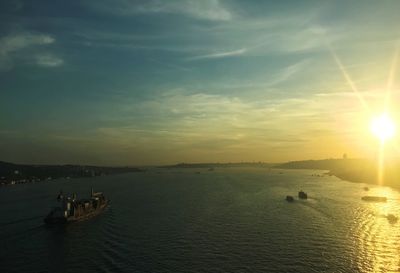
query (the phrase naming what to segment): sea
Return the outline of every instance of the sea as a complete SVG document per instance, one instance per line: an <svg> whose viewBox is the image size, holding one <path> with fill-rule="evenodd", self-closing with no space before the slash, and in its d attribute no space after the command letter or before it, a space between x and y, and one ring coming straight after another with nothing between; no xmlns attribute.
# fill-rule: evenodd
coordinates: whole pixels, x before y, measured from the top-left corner
<svg viewBox="0 0 400 273"><path fill-rule="evenodd" d="M144 172L129 173L109 176L75 179L60 179L37 183L0 187L0 273L15 272L169 272L173 273L228 272L400 272L400 222L390 222L386 215L392 214L400 217L400 192L388 187L343 181L322 171L306 170L283 170L256 167L200 169L177 169L151 168ZM74 193L83 198L89 196L92 187L97 191L102 191L111 201L110 206L102 214L88 220L61 226L45 226L43 219L53 206L57 205L56 197L59 191ZM388 201L384 203L373 203L360 200L363 195L387 196ZM296 196L300 190L307 192L309 199L300 201ZM291 203L284 200L287 195L295 196L295 201Z"/></svg>

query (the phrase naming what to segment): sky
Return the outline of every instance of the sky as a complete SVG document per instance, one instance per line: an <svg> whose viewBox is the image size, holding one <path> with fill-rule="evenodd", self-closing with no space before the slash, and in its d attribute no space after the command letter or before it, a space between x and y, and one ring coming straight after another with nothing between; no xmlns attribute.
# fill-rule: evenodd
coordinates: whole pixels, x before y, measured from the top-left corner
<svg viewBox="0 0 400 273"><path fill-rule="evenodd" d="M323 1L151 0L75 1L45 0L41 1L3 0L0 4L0 160L21 163L48 164L141 165L187 162L231 162L252 161L275 162L306 159L339 158L345 153L350 157L375 156L378 144L368 129L371 118L382 111L388 111L396 121L400 116L395 106L400 96L396 67L400 33L400 1ZM396 135L387 148L395 155L400 154ZM384 102L389 89L391 94L386 107Z"/></svg>

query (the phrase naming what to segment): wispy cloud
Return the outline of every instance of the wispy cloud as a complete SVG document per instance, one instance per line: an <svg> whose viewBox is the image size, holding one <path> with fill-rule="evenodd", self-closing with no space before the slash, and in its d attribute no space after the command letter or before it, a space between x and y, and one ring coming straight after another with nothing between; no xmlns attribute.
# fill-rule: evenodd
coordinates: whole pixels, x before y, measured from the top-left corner
<svg viewBox="0 0 400 273"><path fill-rule="evenodd" d="M295 54L302 52L320 51L326 49L325 43L335 41L340 38L338 33L348 33L333 26L324 25L319 22L320 10L317 9L287 17L277 16L250 16L245 12L235 14L230 10L239 10L233 2L224 2L216 0L204 0L200 1L192 0L173 0L165 1L157 0L139 1L117 0L112 3L104 0L87 2L87 6L102 13L114 14L120 16L137 18L141 15L160 15L158 16L149 16L153 22L146 28L146 32L131 31L127 29L112 31L87 30L82 37L87 45L136 50L160 50L182 54L182 59L189 60L213 59L244 55L263 56L274 54ZM185 20L175 15L183 15L190 18L207 20L215 22L206 24L193 21ZM167 15L172 20L164 20ZM175 24L181 20L182 24Z"/></svg>
<svg viewBox="0 0 400 273"><path fill-rule="evenodd" d="M192 61L196 60L209 59L214 59L230 57L243 55L247 50L246 48L242 48L242 49L230 51L220 52L202 55L191 57L186 60Z"/></svg>
<svg viewBox="0 0 400 273"><path fill-rule="evenodd" d="M94 8L103 12L111 12L120 15L127 15L155 13L180 14L197 19L217 21L224 21L229 20L233 17L229 10L222 6L219 0L204 0L200 1L194 0L169 0L167 1L157 0L137 1L117 0L112 2L104 1L97 1L90 5Z"/></svg>
<svg viewBox="0 0 400 273"><path fill-rule="evenodd" d="M310 61L308 60L303 60L299 62L298 62L286 67L277 73L270 82L265 85L269 87L273 86L286 81L290 79L291 77L299 72L304 69L306 65L308 65Z"/></svg>
<svg viewBox="0 0 400 273"><path fill-rule="evenodd" d="M63 59L60 58L51 54L44 54L40 55L37 55L36 58L36 62L39 66L50 67L55 67L60 66L64 63Z"/></svg>
<svg viewBox="0 0 400 273"><path fill-rule="evenodd" d="M48 35L38 34L19 34L15 35L12 35L4 37L0 39L0 53L1 55L5 55L33 45L44 45L53 43L55 41L54 38Z"/></svg>
<svg viewBox="0 0 400 273"><path fill-rule="evenodd" d="M272 99L264 98L257 101L222 95L201 93L189 94L184 90L180 91L167 92L157 98L135 103L125 98L119 107L122 112L116 113L116 120L112 120L112 124L118 124L117 120L127 122L122 127L130 126L136 123L135 132L139 129L149 130L154 127L153 132L160 131L169 135L186 134L213 139L213 135L223 137L228 136L227 131L236 134L263 134L270 129L277 130L282 127L282 120L295 118L304 119L309 119L321 118L320 112L324 107L316 103L311 106L308 98L296 99L278 98ZM139 124L143 119L143 113L146 113L143 124ZM292 126L293 131L302 127ZM141 116L141 120L136 120L137 116Z"/></svg>
<svg viewBox="0 0 400 273"><path fill-rule="evenodd" d="M119 106L120 111L112 117L96 130L97 138L102 139L108 143L115 143L133 151L139 151L142 147L152 146L151 150L162 151L163 156L159 160L182 160L187 154L189 158L195 154L199 161L204 161L224 155L229 155L232 160L263 158L262 150L274 150L297 149L310 144L311 139L319 137L324 139L333 135L331 127L326 128L326 123L336 115L335 109L329 109L325 101L331 98L320 98L312 96L297 99L279 98L252 100L227 95L198 93L188 94L187 90L175 90L150 99L145 101L135 102L126 98ZM275 154L276 160L282 160L283 153ZM316 133L315 128L327 130Z"/></svg>
<svg viewBox="0 0 400 273"><path fill-rule="evenodd" d="M18 57L21 58L21 53L23 50L35 47L41 47L52 44L56 41L52 36L44 34L18 33L20 34L9 35L1 38L0 41L0 69L6 70L12 68L14 64L14 60L18 52ZM63 63L62 59L56 57L53 55L43 55L35 56L36 62L38 65L57 66ZM27 56L28 60L31 56Z"/></svg>

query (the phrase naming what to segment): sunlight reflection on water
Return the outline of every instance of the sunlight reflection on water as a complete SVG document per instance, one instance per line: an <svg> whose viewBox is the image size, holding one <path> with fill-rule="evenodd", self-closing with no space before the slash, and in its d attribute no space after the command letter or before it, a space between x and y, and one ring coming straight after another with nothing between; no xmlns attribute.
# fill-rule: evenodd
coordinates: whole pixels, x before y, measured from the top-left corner
<svg viewBox="0 0 400 273"><path fill-rule="evenodd" d="M358 216L353 223L355 226L354 230L355 248L357 260L357 267L363 272L400 272L400 266L399 261L400 251L398 244L400 237L399 225L397 222L391 223L387 217L389 214L398 215L400 210L399 203L399 193L387 187L378 187L370 190L370 195L383 196L388 198L388 202L378 203L368 203L363 209L357 210Z"/></svg>

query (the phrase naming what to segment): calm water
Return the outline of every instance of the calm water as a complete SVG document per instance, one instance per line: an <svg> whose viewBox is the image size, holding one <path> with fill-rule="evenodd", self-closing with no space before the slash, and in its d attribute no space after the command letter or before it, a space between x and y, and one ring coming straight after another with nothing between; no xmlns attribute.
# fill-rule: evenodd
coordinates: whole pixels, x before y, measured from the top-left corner
<svg viewBox="0 0 400 273"><path fill-rule="evenodd" d="M0 272L239 272L400 272L400 223L390 224L384 216L390 213L400 216L400 193L385 187L372 187L368 193L363 190L364 184L348 183L333 177L316 177L314 171L270 171L260 168L217 169L213 171L199 170L160 170L89 179L61 180L43 183L0 188ZM112 201L111 206L101 215L88 221L57 228L50 228L42 225L42 219L55 202L56 195L61 188L65 191L75 191L82 195L89 193L91 186L104 192ZM386 203L364 203L359 198L365 194L386 196L391 199ZM288 203L284 199L287 194L296 195L301 188L309 194L310 199Z"/></svg>

